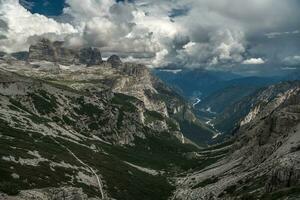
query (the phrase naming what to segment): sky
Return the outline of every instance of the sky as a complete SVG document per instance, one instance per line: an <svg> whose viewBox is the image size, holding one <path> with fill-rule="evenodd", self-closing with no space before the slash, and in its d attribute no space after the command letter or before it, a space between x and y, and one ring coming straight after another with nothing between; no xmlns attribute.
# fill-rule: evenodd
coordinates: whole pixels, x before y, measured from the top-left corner
<svg viewBox="0 0 300 200"><path fill-rule="evenodd" d="M76 48L86 46L92 46L100 48L104 57L114 54L119 55L125 61L139 62L151 67L186 68L201 68L215 70L228 70L251 74L290 71L300 68L300 0L294 0L145 0L127 0L121 1L109 0L0 0L0 51L10 52L27 51L29 46L43 37L53 40L65 41L65 45L70 48Z"/></svg>

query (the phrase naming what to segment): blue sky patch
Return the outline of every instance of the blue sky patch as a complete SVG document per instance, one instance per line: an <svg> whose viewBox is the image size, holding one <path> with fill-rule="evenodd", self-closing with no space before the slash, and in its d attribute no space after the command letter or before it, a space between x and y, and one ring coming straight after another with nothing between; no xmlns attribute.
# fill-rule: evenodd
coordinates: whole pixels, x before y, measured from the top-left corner
<svg viewBox="0 0 300 200"><path fill-rule="evenodd" d="M20 0L20 4L30 11L30 12L35 13L41 14L47 16L57 16L61 14L65 5L65 0Z"/></svg>

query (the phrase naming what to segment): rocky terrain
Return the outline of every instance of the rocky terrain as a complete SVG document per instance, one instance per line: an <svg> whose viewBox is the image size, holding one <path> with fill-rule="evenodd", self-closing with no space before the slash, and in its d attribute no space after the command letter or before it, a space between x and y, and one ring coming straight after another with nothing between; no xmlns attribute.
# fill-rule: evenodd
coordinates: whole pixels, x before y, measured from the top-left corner
<svg viewBox="0 0 300 200"><path fill-rule="evenodd" d="M256 97L256 101L248 114L240 123L240 127L236 130L235 137L232 141L219 146L214 147L208 150L210 152L221 152L227 149L228 153L223 159L204 169L185 174L185 177L177 179L178 189L174 195L174 199L299 199L300 195L299 191L300 169L300 126L299 128L300 118L299 110L300 104L300 82L287 82L272 86L260 92Z"/></svg>

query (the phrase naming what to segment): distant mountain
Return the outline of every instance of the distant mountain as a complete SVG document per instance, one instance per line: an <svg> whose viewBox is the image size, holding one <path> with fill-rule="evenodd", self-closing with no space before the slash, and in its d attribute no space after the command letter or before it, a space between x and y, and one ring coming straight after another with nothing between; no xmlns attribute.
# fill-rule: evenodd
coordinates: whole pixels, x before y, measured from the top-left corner
<svg viewBox="0 0 300 200"><path fill-rule="evenodd" d="M194 70L184 69L175 71L158 69L154 71L155 75L156 75L165 82L179 91L187 98L191 98L195 96L205 98L214 93L221 91L226 88L232 87L236 87L257 88L268 85L273 84L280 81L289 79L287 76L283 77L247 77L243 77L239 75L233 73L227 72L211 71L200 69L192 69Z"/></svg>
<svg viewBox="0 0 300 200"><path fill-rule="evenodd" d="M223 81L220 85L218 90L212 93L205 98L203 98L203 100L197 104L197 108L201 109L202 108L206 108L210 107L213 112L219 113L223 111L228 105L233 104L240 100L242 98L252 93L256 90L263 87L273 84L280 81L279 77L246 77L244 78L240 78L227 81Z"/></svg>
<svg viewBox="0 0 300 200"><path fill-rule="evenodd" d="M222 82L234 79L236 78L240 78L240 76L229 72L214 71L210 71L199 69L188 70L188 69L183 70L179 71L158 69L154 70L154 74L164 81L169 85L175 88L183 95L188 98L198 96L202 96L204 97L219 89L220 89Z"/></svg>
<svg viewBox="0 0 300 200"><path fill-rule="evenodd" d="M38 62L42 60L59 64L66 65L72 65L77 64L75 65L83 64L88 66L93 65L102 64L102 57L99 49L88 47L90 48L73 49L65 48L63 42L58 41L52 42L47 39L41 39L38 43L30 46L28 56L28 62L33 62L37 61Z"/></svg>
<svg viewBox="0 0 300 200"><path fill-rule="evenodd" d="M240 124L244 117L249 113L251 109L256 106L256 104L263 102L267 102L271 100L277 96L279 94L289 89L289 88L293 86L294 85L289 83L291 82L283 82L276 87L272 86L261 88L235 102L234 104L231 104L225 107L212 121L216 128L223 131L224 132L231 133L235 128L239 127Z"/></svg>
<svg viewBox="0 0 300 200"><path fill-rule="evenodd" d="M286 76L266 77L243 77L227 72L220 72L208 71L200 69L196 69L192 70L183 70L179 71L161 70L155 72L159 77L176 90L180 92L187 99L192 103L195 111L199 117L217 131L227 134L230 134L235 127L235 123L249 111L250 105L246 106L244 105L250 103L251 96L261 89L268 86L291 78L291 75ZM241 107L237 110L230 110L236 108L239 104ZM240 100L247 103L240 105ZM296 75L292 76L296 79Z"/></svg>

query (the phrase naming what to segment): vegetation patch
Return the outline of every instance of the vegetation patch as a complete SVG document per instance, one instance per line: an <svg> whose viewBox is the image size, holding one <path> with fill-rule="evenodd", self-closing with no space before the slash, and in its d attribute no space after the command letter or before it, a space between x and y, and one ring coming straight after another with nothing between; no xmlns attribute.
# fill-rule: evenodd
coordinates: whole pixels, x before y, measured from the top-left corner
<svg viewBox="0 0 300 200"><path fill-rule="evenodd" d="M112 99L112 104L119 105L121 106L121 108L123 111L133 113L137 111L137 109L135 105L132 103L138 102L138 99L134 98L134 97L118 93L117 94L116 93Z"/></svg>
<svg viewBox="0 0 300 200"><path fill-rule="evenodd" d="M99 107L91 103L86 103L84 100L84 96L80 96L82 97L76 99L76 104L77 102L80 106L81 107L77 108L74 109L77 114L81 115L85 115L90 117L94 119L95 117L96 119L98 115L99 117L103 112Z"/></svg>
<svg viewBox="0 0 300 200"><path fill-rule="evenodd" d="M117 121L117 125L118 129L120 129L123 123L124 118L124 114L122 110L119 110L118 118Z"/></svg>
<svg viewBox="0 0 300 200"><path fill-rule="evenodd" d="M174 123L174 120L170 118L167 118L166 121L167 124L170 129L170 131L177 131L178 130L178 126L177 125L175 121Z"/></svg>
<svg viewBox="0 0 300 200"><path fill-rule="evenodd" d="M17 188L19 188L17 184L16 183L6 182L0 182L0 191L8 195L15 195L19 194L19 189Z"/></svg>
<svg viewBox="0 0 300 200"><path fill-rule="evenodd" d="M146 124L151 123L155 121L160 121L164 120L164 117L159 113L155 111L152 111L146 110L144 114L145 116L145 122Z"/></svg>
<svg viewBox="0 0 300 200"><path fill-rule="evenodd" d="M196 168L199 164L198 160L191 159L187 159L184 155L185 153L197 151L196 147L192 145L180 143L177 139L172 137L169 133L161 133L160 136L151 136L149 133L146 139L135 138L135 146L119 147L113 147L106 145L102 145L105 151L116 156L121 160L123 160L145 167L158 170L165 170L171 173L175 172L176 173L182 172L185 170Z"/></svg>
<svg viewBox="0 0 300 200"><path fill-rule="evenodd" d="M281 199L285 197L298 197L299 199L300 193L300 186L296 186L294 187L286 188L273 192L274 193L265 194L260 198L263 200L267 200L271 199L274 200Z"/></svg>
<svg viewBox="0 0 300 200"><path fill-rule="evenodd" d="M106 185L105 189L109 192L110 196L116 199L131 200L138 200L142 199L151 200L163 200L168 199L172 192L175 188L168 183L167 177L160 175L154 176L141 171L127 164L117 155L111 154L112 150L116 148L102 143L93 142L98 146L102 146L109 155L98 152L94 152L87 148L70 142L66 141L60 139L60 143L64 144L66 146L79 157L79 158L92 167L98 170L103 177L105 181ZM84 191L91 195L96 195L98 194L90 190L93 188L86 188L85 186Z"/></svg>
<svg viewBox="0 0 300 200"><path fill-rule="evenodd" d="M32 98L33 102L34 105L37 110L40 114L44 115L55 112L56 107L57 109L57 104L58 104L54 95L51 95L46 92L47 91L42 90L38 90L37 93L31 93L30 96Z"/></svg>

